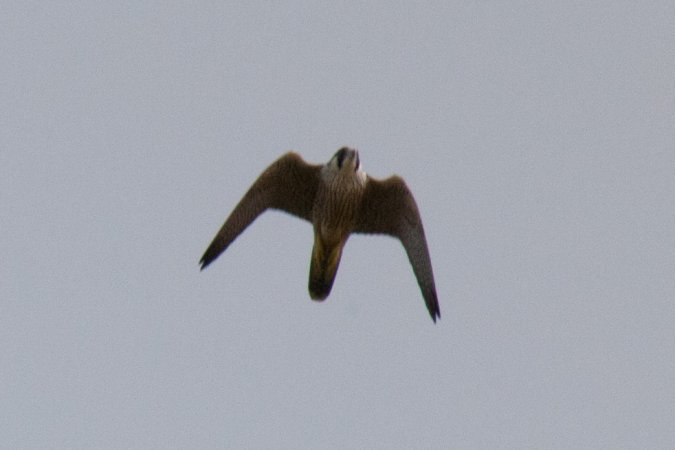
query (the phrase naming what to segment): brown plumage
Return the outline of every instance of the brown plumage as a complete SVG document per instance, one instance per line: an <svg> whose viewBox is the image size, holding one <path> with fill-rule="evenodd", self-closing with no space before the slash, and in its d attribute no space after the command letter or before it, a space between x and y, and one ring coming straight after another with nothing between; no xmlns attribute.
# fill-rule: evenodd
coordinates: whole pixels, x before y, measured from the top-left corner
<svg viewBox="0 0 675 450"><path fill-rule="evenodd" d="M267 168L254 183L232 212L200 260L202 270L218 257L255 218L269 208L285 211L312 223L315 235L310 265L309 287L310 297L315 300L323 300L329 295L335 278L344 246L351 233L368 233L387 234L400 240L405 249L423 295L428 311L435 322L440 313L429 254L420 215L413 196L403 180L397 175L380 181L366 175L361 169L357 150L342 147L326 165L312 165L307 163L296 153L290 152L284 155Z"/></svg>

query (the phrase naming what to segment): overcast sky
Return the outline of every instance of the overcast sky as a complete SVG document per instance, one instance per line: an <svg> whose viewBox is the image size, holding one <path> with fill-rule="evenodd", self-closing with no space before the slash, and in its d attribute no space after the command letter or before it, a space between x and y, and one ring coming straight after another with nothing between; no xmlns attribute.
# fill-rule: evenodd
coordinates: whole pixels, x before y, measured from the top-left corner
<svg viewBox="0 0 675 450"><path fill-rule="evenodd" d="M675 9L672 2L301 2L282 5L272 2L4 2L0 12L0 448L672 448L675 443ZM198 259L236 203L263 169L283 152L294 148L310 163L326 162L343 144L358 148L364 169L373 177L403 176L414 193L424 221L443 317L433 325L401 244L384 236L353 236L347 244L332 293L324 303L312 302L306 290L313 233L309 224L279 212L264 213L209 269L199 273Z"/></svg>

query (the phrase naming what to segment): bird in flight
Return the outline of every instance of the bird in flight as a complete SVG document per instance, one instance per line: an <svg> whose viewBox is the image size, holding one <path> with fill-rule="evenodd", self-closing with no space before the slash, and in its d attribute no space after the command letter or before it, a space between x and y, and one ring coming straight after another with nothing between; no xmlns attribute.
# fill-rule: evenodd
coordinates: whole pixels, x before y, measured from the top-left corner
<svg viewBox="0 0 675 450"><path fill-rule="evenodd" d="M310 262L309 293L312 300L323 301L330 293L341 258L342 251L351 233L384 234L392 236L400 240L408 256L428 310L434 322L441 317L429 253L421 219L414 197L401 177L395 176L382 180L371 178L361 168L358 151L345 146L337 151L327 164L314 165L306 162L296 153L288 152L273 163L260 175L237 205L218 232L200 260L201 271L217 258L261 213L270 208L284 211L307 221L313 225L314 241Z"/></svg>

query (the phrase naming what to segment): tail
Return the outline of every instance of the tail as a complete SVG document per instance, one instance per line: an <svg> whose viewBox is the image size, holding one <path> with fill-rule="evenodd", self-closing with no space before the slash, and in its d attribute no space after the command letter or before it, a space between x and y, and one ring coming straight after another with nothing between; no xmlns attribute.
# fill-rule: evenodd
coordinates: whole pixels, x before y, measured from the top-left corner
<svg viewBox="0 0 675 450"><path fill-rule="evenodd" d="M320 301L325 299L329 295L336 275L345 241L339 243L334 245L328 245L321 241L322 240L316 235L311 260L309 282L309 289L310 297L314 300Z"/></svg>

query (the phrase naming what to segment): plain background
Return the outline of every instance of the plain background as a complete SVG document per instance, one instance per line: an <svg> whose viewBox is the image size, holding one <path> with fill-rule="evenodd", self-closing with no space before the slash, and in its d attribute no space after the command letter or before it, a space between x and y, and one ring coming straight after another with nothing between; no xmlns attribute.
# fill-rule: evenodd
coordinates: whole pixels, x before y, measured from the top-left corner
<svg viewBox="0 0 675 450"><path fill-rule="evenodd" d="M268 2L23 2L0 4L0 448L672 448L675 444L675 147L675 8L672 2ZM358 148L366 171L374 177L403 175L414 193L425 223L442 311L440 323L432 324L401 245L391 238L355 236L348 243L331 297L322 304L310 301L306 288L312 237L309 224L275 211L261 216L212 266L200 274L197 262L220 225L259 173L284 151L295 149L310 163L325 162L343 144Z"/></svg>

